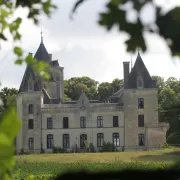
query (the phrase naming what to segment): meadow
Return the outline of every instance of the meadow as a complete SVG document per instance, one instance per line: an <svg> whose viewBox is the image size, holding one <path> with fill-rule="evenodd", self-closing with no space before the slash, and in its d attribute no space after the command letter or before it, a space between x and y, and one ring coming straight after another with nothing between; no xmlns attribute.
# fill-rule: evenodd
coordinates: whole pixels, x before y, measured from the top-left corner
<svg viewBox="0 0 180 180"><path fill-rule="evenodd" d="M92 172L97 171L101 171L122 170L126 168L141 169L162 169L171 167L174 165L180 154L180 149L176 149L168 149L152 151L134 152L127 152L105 153L86 153L52 154L37 154L16 156L16 162L17 160L16 166L14 170L14 180L16 176L22 179L48 179L48 177L54 176L60 174L71 171L75 171L84 169Z"/></svg>

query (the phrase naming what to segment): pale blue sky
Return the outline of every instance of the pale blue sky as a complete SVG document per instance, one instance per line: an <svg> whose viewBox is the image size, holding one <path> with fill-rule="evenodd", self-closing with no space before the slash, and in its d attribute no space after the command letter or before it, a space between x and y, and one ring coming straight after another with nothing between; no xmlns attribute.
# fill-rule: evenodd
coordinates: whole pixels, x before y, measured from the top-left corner
<svg viewBox="0 0 180 180"><path fill-rule="evenodd" d="M60 64L64 66L64 75L65 79L77 76L88 76L100 82L107 81L111 81L115 78L123 78L123 74L122 61L131 61L131 54L127 53L125 49L124 40L127 38L125 34L118 32L116 28L109 32L108 32L97 24L98 12L104 9L104 5L107 0L89 0L80 7L75 15L73 22L69 18L69 13L72 7L72 3L76 0L53 0L58 5L59 9L54 13L51 19L49 19L42 17L44 43L49 53L53 53L53 59L58 59ZM180 78L180 60L172 58L168 49L162 39L157 36L146 34L146 41L148 45L149 51L144 54L141 53L143 60L151 75L158 75L167 78L171 76ZM0 73L0 79L2 86L6 86L19 88L20 83L24 74L25 66L21 66L21 67L13 65L14 59L12 53L12 42L0 44L2 47L0 57L1 62ZM33 23L25 18L26 14L26 10L19 9L16 15L21 15L23 18L23 23L21 28L21 32L23 36L21 43L25 51L35 53L40 43L40 27L36 27ZM159 3L164 4L165 10L167 10L175 5L177 5L179 0L155 0ZM149 22L153 21L153 17L151 13L151 8L148 7L142 12L145 17L144 22ZM136 58L136 54L132 54L133 63ZM129 17L133 18L135 14L131 13Z"/></svg>

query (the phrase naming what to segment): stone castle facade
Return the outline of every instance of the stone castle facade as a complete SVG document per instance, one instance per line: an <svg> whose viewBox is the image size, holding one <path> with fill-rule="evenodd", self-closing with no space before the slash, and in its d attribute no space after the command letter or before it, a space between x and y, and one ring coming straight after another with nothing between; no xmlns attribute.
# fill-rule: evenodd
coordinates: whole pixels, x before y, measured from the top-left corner
<svg viewBox="0 0 180 180"><path fill-rule="evenodd" d="M19 152L22 148L26 151L40 152L41 148L47 152L51 152L53 147L61 147L66 149L69 151L75 147L81 149L83 149L92 143L96 150L100 150L103 145L103 141L113 143L118 151L127 150L154 148L162 146L166 141L166 132L168 128L166 124L158 122L158 104L156 82L153 80L144 64L139 52L136 61L131 71L129 69L129 62L123 62L124 70L124 87L110 97L110 101L107 103L103 103L96 100L89 100L83 91L77 101L64 101L64 68L59 65L58 60L52 60L52 54L48 53L44 45L43 41L41 41L40 45L34 56L38 61L45 61L51 65L51 74L52 78L48 81L42 80L30 66L27 66L19 89L19 93L17 97L17 112L19 117L22 121L23 125L16 140L16 148Z"/></svg>

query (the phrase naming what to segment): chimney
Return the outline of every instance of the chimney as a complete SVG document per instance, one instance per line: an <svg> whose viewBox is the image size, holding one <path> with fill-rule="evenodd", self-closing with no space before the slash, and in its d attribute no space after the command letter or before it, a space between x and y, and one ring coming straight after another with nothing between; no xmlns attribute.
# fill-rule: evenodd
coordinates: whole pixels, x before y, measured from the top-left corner
<svg viewBox="0 0 180 180"><path fill-rule="evenodd" d="M49 54L50 60L51 62L52 60L52 54Z"/></svg>
<svg viewBox="0 0 180 180"><path fill-rule="evenodd" d="M124 74L124 89L127 89L128 87L128 80L129 70L129 66L130 62L123 62Z"/></svg>

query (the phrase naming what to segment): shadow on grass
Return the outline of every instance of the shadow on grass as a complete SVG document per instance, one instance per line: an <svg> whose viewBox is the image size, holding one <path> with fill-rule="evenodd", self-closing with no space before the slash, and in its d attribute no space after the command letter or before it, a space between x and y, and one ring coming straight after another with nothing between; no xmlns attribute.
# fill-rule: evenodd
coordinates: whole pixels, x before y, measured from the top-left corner
<svg viewBox="0 0 180 180"><path fill-rule="evenodd" d="M160 154L144 155L138 157L134 157L133 160L137 160L150 161L176 161L180 160L180 151L175 151L171 152L165 152Z"/></svg>

